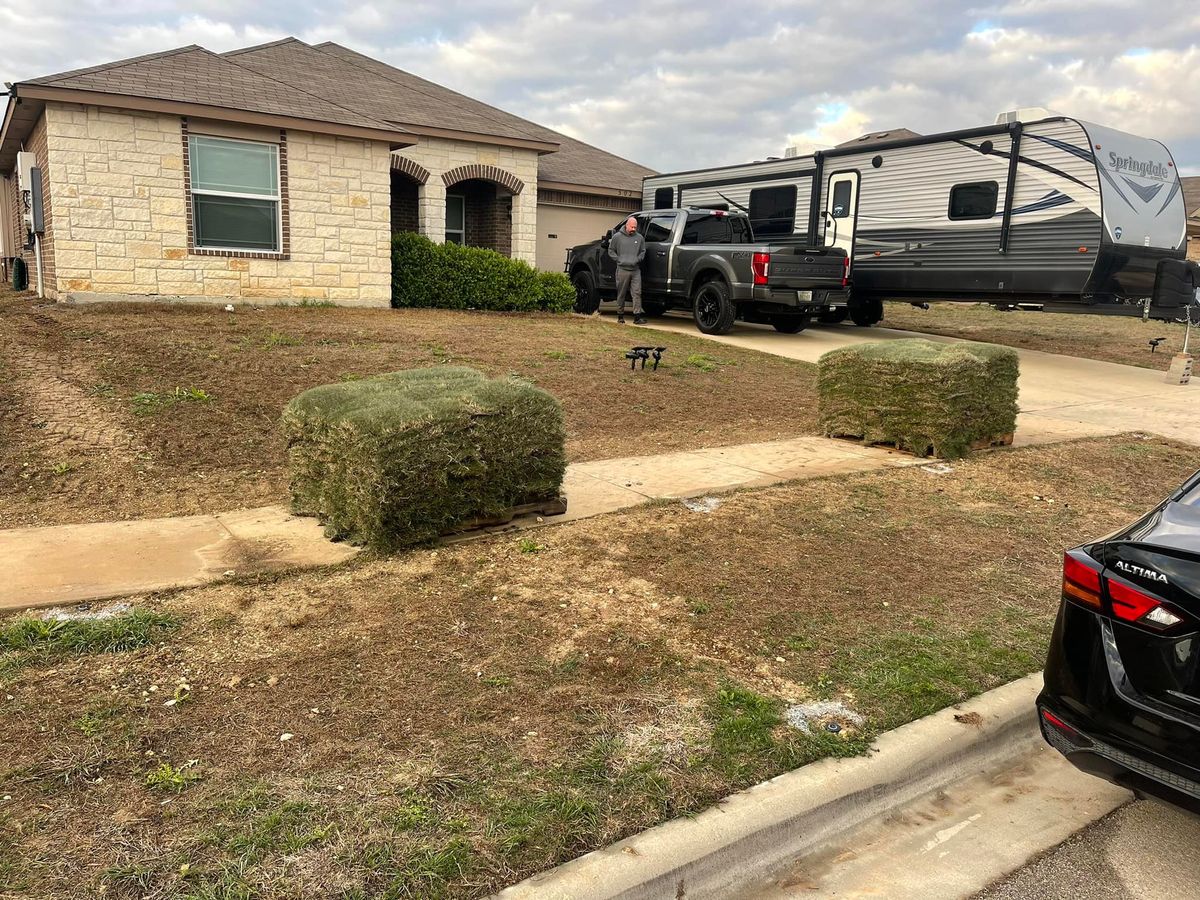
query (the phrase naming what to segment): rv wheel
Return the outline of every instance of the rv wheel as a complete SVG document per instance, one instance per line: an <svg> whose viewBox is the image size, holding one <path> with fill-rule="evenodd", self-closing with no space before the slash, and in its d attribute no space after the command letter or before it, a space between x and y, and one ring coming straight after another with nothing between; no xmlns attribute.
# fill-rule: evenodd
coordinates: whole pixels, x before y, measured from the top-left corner
<svg viewBox="0 0 1200 900"><path fill-rule="evenodd" d="M693 295L693 316L699 330L706 334L724 334L730 331L736 318L737 311L736 304L731 300L729 288L723 280L716 278L698 285Z"/></svg>
<svg viewBox="0 0 1200 900"><path fill-rule="evenodd" d="M800 332L807 328L811 321L811 317L807 316L799 316L777 315L770 318L770 323L777 331L787 334L795 334Z"/></svg>
<svg viewBox="0 0 1200 900"><path fill-rule="evenodd" d="M585 269L581 269L573 275L571 280L576 292L576 298L573 309L578 313L589 315L597 311L600 301L591 272Z"/></svg>
<svg viewBox="0 0 1200 900"><path fill-rule="evenodd" d="M849 315L854 324L861 327L867 327L877 324L883 317L882 300L872 299L851 307Z"/></svg>
<svg viewBox="0 0 1200 900"><path fill-rule="evenodd" d="M819 322L822 324L837 324L843 322L848 316L848 310L846 307L828 308L819 315Z"/></svg>

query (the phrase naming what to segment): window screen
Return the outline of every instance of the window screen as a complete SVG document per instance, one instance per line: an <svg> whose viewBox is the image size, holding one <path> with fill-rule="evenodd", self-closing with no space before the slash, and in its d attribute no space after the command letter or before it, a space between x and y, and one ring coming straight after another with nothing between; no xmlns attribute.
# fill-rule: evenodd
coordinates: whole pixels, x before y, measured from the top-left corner
<svg viewBox="0 0 1200 900"><path fill-rule="evenodd" d="M647 243L669 241L676 218L675 214L661 216L655 216L647 220L643 218L644 227L640 229Z"/></svg>
<svg viewBox="0 0 1200 900"><path fill-rule="evenodd" d="M998 183L993 181L955 185L951 190L948 215L951 220L972 219L985 219L994 216L997 207Z"/></svg>
<svg viewBox="0 0 1200 900"><path fill-rule="evenodd" d="M196 247L256 251L278 251L280 247L280 205L278 145L193 135L189 137L189 171L193 209Z"/></svg>
<svg viewBox="0 0 1200 900"><path fill-rule="evenodd" d="M761 238L774 235L791 235L794 229L797 190L794 185L752 189L749 196L750 219L754 234Z"/></svg>
<svg viewBox="0 0 1200 900"><path fill-rule="evenodd" d="M656 189L654 197L654 209L669 209L674 207L674 189L670 187L666 187Z"/></svg>

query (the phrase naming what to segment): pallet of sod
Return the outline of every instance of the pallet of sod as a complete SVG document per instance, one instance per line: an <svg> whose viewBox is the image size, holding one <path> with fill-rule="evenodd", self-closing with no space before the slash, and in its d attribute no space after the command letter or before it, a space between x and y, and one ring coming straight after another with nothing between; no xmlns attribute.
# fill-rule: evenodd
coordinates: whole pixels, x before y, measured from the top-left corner
<svg viewBox="0 0 1200 900"><path fill-rule="evenodd" d="M1010 441L1016 424L1018 357L1013 349L988 344L935 342L920 338L861 344L829 352L819 359L820 422L826 435L858 438L869 444L890 444L921 456L934 455L949 459L963 456L974 447Z"/></svg>
<svg viewBox="0 0 1200 900"><path fill-rule="evenodd" d="M565 470L564 429L561 408L554 396L515 378L491 379L470 368L444 366L385 374L372 378L312 388L289 402L281 422L288 446L293 511L321 518L329 535L387 551L423 543L471 521L499 516L514 507L558 498Z"/></svg>

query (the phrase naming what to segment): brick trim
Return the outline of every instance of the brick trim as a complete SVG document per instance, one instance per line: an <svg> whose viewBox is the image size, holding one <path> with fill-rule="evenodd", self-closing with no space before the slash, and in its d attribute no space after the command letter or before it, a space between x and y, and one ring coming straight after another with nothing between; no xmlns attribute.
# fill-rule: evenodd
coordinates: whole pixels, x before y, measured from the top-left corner
<svg viewBox="0 0 1200 900"><path fill-rule="evenodd" d="M412 160L395 153L391 153L391 170L399 172L411 178L420 185L426 184L432 173Z"/></svg>
<svg viewBox="0 0 1200 900"><path fill-rule="evenodd" d="M461 181L476 179L488 180L499 184L511 191L514 195L520 194L524 187L524 183L515 176L508 172L495 166L484 164L468 164L445 172L442 176L445 185L449 187Z"/></svg>
<svg viewBox="0 0 1200 900"><path fill-rule="evenodd" d="M288 185L287 142L287 129L280 129L278 145L280 185L281 251L243 251L200 248L195 245L194 215L190 173L190 146L188 117L181 117L181 133L188 256L269 260L290 260L290 219Z"/></svg>

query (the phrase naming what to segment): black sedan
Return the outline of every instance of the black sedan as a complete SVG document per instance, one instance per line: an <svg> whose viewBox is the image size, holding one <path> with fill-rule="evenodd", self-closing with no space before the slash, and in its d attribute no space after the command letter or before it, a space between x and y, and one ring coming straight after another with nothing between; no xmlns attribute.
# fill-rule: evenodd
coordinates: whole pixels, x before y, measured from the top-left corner
<svg viewBox="0 0 1200 900"><path fill-rule="evenodd" d="M1038 699L1039 720L1044 739L1079 768L1136 791L1200 812L1200 471L1169 498L1139 521L1104 539L1072 549L1065 554L1061 603L1045 670L1045 686Z"/></svg>

